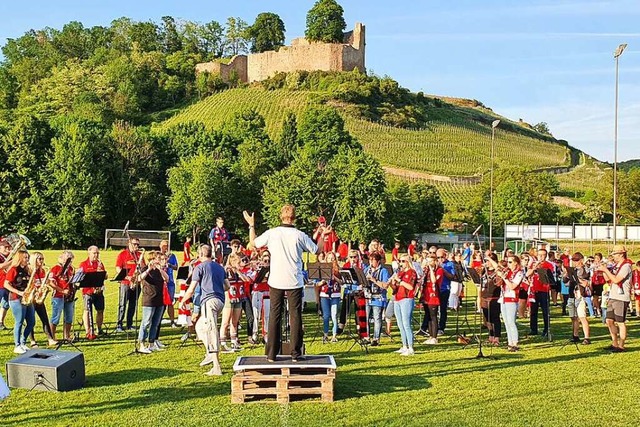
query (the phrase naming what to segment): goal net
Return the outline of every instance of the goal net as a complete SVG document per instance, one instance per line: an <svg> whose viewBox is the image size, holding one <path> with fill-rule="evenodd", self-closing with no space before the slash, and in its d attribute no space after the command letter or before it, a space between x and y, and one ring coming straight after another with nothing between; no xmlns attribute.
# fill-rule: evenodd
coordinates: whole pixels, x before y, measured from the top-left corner
<svg viewBox="0 0 640 427"><path fill-rule="evenodd" d="M128 229L130 237L139 239L141 248L142 247L150 249L159 247L159 243L163 240L167 240L171 248L171 231L153 230L136 230ZM105 232L104 249L111 247L126 247L128 242L126 234L123 234L124 230L122 229L106 229Z"/></svg>

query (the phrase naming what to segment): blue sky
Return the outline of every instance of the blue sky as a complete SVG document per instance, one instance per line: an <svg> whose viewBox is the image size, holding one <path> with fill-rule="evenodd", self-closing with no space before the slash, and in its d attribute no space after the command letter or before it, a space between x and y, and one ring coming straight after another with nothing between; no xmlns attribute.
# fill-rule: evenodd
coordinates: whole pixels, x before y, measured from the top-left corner
<svg viewBox="0 0 640 427"><path fill-rule="evenodd" d="M366 60L368 69L379 75L389 75L413 91L477 99L498 113L515 120L521 118L530 123L547 122L554 135L602 160L613 161L615 66L612 53L620 43L629 43L620 60L618 160L640 158L640 4L639 0L599 1L580 0L510 1L410 1L404 0L386 1L342 0L348 30L357 22L365 23L367 33ZM58 28L70 20L80 20L85 26L107 25L115 18L126 16L136 20L159 20L164 15L203 22L214 20L224 23L228 16L238 16L251 24L258 13L268 11L278 13L286 24L288 41L304 34L306 13L314 1L149 1L145 0L75 1L67 0L47 1L34 0L27 2L0 2L0 43L22 34L29 29L47 26Z"/></svg>

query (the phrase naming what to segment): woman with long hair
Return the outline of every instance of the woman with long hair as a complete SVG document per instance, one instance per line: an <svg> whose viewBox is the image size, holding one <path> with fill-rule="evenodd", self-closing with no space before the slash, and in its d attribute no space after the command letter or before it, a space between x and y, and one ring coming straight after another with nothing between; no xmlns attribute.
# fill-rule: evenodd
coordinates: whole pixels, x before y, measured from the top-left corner
<svg viewBox="0 0 640 427"><path fill-rule="evenodd" d="M518 293L518 317L522 319L527 318L528 295L529 287L529 283L526 276L527 270L530 264L530 255L526 252L522 252L520 256L520 269L523 273L523 278L520 285Z"/></svg>
<svg viewBox="0 0 640 427"><path fill-rule="evenodd" d="M521 266L521 260L517 255L512 255L507 258L507 270L499 270L497 274L501 277L503 281L501 289L501 311L507 333L508 347L509 351L514 352L519 350L518 343L518 331L516 321L516 315L518 308L520 286L523 280L524 276ZM496 264L493 268L497 268Z"/></svg>
<svg viewBox="0 0 640 427"><path fill-rule="evenodd" d="M21 354L25 353L28 349L25 344L27 339L33 330L35 323L35 313L33 304L25 305L22 304L22 299L31 276L31 270L29 266L29 253L23 250L19 250L16 254L13 259L10 267L6 274L5 281L5 288L10 292L9 297L9 302L12 313L14 317L14 353Z"/></svg>
<svg viewBox="0 0 640 427"><path fill-rule="evenodd" d="M36 290L36 294L44 292L43 287L49 285L45 283L46 275L44 268L44 255L40 252L33 252L30 257L30 270L33 275L34 273L34 282ZM34 310L42 324L43 330L47 338L49 347L57 345L57 341L54 338L46 307L43 300L41 303L34 300L33 303ZM37 343L33 329L30 336L31 338L31 347L37 347Z"/></svg>
<svg viewBox="0 0 640 427"><path fill-rule="evenodd" d="M398 273L391 278L388 283L392 287L395 301L394 306L395 314L400 332L402 341L402 347L396 352L404 356L409 356L414 354L413 343L413 335L411 325L411 321L414 304L414 300L417 283L417 275L414 269L412 259L407 255L401 256L401 265Z"/></svg>
<svg viewBox="0 0 640 427"><path fill-rule="evenodd" d="M164 287L169 278L163 267L165 257L161 252L151 251L145 254L145 266L139 277L141 281L143 294L142 303L142 318L138 335L139 347L138 352L148 354L154 351L162 350L164 347L158 340L159 329L164 309ZM144 344L148 338L148 346Z"/></svg>
<svg viewBox="0 0 640 427"><path fill-rule="evenodd" d="M430 337L423 344L433 345L438 343L437 339L438 327L438 311L440 307L440 288L442 284L444 273L443 268L438 265L438 260L436 256L432 254L427 257L424 270L425 276L421 299L425 313L425 321L428 325L428 330Z"/></svg>
<svg viewBox="0 0 640 427"><path fill-rule="evenodd" d="M489 331L489 343L498 347L501 333L500 308L498 301L501 292L502 278L497 275L497 269L505 267L498 263L496 254L492 252L486 255L486 273L483 279L481 294L481 306L485 323Z"/></svg>

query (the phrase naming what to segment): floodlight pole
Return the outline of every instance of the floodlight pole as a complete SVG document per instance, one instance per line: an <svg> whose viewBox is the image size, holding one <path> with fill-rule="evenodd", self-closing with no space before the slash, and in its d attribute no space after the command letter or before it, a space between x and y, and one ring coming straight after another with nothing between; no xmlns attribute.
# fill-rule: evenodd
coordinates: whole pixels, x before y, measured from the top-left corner
<svg viewBox="0 0 640 427"><path fill-rule="evenodd" d="M491 146L491 157L490 180L490 206L489 229L489 250L493 249L492 248L493 228L493 196L494 186L493 182L494 170L495 133L495 129L500 124L500 120L494 120L491 125L492 129Z"/></svg>
<svg viewBox="0 0 640 427"><path fill-rule="evenodd" d="M617 244L617 195L618 191L617 184L617 159L618 127L618 82L619 58L628 44L620 44L614 53L614 57L616 65L615 76L615 105L614 128L614 159L613 182L613 245Z"/></svg>

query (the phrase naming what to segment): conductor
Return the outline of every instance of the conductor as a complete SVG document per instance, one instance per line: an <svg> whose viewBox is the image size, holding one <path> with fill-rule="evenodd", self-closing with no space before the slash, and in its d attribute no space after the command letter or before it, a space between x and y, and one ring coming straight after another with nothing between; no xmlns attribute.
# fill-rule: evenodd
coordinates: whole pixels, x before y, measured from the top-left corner
<svg viewBox="0 0 640 427"><path fill-rule="evenodd" d="M268 230L257 238L255 231L255 215L244 211L243 215L249 226L249 249L267 247L271 255L271 264L270 275L268 279L270 300L269 338L266 348L268 362L274 362L279 351L281 343L282 308L286 291L288 293L289 315L289 321L291 332L291 361L296 362L301 359L303 339L302 322L302 305L304 286L304 281L302 271L302 252L321 253L324 236L332 231L331 226L320 226L321 232L317 233L318 239L317 244L306 234L295 228L295 206L287 204L282 207L280 213L281 225Z"/></svg>

